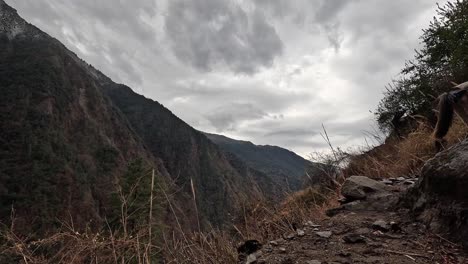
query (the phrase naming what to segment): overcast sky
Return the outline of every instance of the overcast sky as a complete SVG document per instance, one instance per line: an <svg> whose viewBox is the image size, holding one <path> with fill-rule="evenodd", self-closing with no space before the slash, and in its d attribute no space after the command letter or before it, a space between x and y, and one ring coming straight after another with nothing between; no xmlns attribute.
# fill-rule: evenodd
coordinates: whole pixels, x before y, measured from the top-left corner
<svg viewBox="0 0 468 264"><path fill-rule="evenodd" d="M326 143L319 134L324 123L333 144L344 148L365 144L365 131L373 131L375 126L372 112L376 108L386 84L396 77L407 59L411 59L420 42L419 37L435 14L436 2L431 0L260 0L253 1L235 0L127 0L81 0L77 1L55 0L6 0L24 18L63 43L74 52L117 82L128 84L137 92L160 102L185 121L199 130L222 134L238 139L249 140L257 144L266 144L282 146L305 156L314 151L327 149Z"/></svg>

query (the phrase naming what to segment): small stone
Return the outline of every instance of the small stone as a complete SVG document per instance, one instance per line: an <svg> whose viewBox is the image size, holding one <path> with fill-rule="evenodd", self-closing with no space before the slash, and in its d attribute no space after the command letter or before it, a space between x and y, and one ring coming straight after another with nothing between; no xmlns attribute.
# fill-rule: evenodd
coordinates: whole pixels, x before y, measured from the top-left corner
<svg viewBox="0 0 468 264"><path fill-rule="evenodd" d="M301 237L305 236L305 231L301 229L297 229L296 232L297 230L297 234L300 238Z"/></svg>
<svg viewBox="0 0 468 264"><path fill-rule="evenodd" d="M245 263L246 264L250 264L257 263L257 258L255 254L250 254L250 256L249 254Z"/></svg>
<svg viewBox="0 0 468 264"><path fill-rule="evenodd" d="M382 220L376 220L372 225L372 226L375 230L379 230L380 231L385 232L389 231L391 227L390 226L386 221Z"/></svg>
<svg viewBox="0 0 468 264"><path fill-rule="evenodd" d="M321 225L316 224L311 221L307 221L305 224L305 225L310 227L313 228L321 227Z"/></svg>
<svg viewBox="0 0 468 264"><path fill-rule="evenodd" d="M387 185L393 185L393 181L387 179L383 179L382 181L381 179L381 182Z"/></svg>
<svg viewBox="0 0 468 264"><path fill-rule="evenodd" d="M273 246L277 246L280 244L276 241L275 240L268 242L271 243L269 244Z"/></svg>
<svg viewBox="0 0 468 264"><path fill-rule="evenodd" d="M365 238L361 235L351 233L353 234L348 234L343 237L344 242L347 243L352 243L350 244L359 243L365 243Z"/></svg>
<svg viewBox="0 0 468 264"><path fill-rule="evenodd" d="M398 176L397 181L404 181L407 179L403 177L399 177Z"/></svg>
<svg viewBox="0 0 468 264"><path fill-rule="evenodd" d="M262 244L259 241L255 240L247 240L237 248L238 253L241 254L249 255L262 248Z"/></svg>
<svg viewBox="0 0 468 264"><path fill-rule="evenodd" d="M323 238L327 238L331 237L332 233L331 231L323 231L319 232L316 232L317 235Z"/></svg>
<svg viewBox="0 0 468 264"><path fill-rule="evenodd" d="M401 227L398 225L400 224L394 221L391 221L390 223L390 227L393 232L398 232L402 231Z"/></svg>
<svg viewBox="0 0 468 264"><path fill-rule="evenodd" d="M319 228L314 228L313 231L319 231Z"/></svg>
<svg viewBox="0 0 468 264"><path fill-rule="evenodd" d="M368 234L372 232L372 230L368 228L359 228L354 231L356 233L354 234L363 235Z"/></svg>
<svg viewBox="0 0 468 264"><path fill-rule="evenodd" d="M350 257L351 255L351 253L342 251L337 254L338 255L342 257Z"/></svg>
<svg viewBox="0 0 468 264"><path fill-rule="evenodd" d="M340 197L338 200L339 203L342 204L347 203L348 199L347 201L346 197Z"/></svg>
<svg viewBox="0 0 468 264"><path fill-rule="evenodd" d="M286 248L282 247L280 247L279 250L281 253L286 253Z"/></svg>
<svg viewBox="0 0 468 264"><path fill-rule="evenodd" d="M320 264L323 262L316 260L310 260L305 263L307 264Z"/></svg>
<svg viewBox="0 0 468 264"><path fill-rule="evenodd" d="M406 180L402 183L406 185L411 185L415 184L415 182L411 180Z"/></svg>
<svg viewBox="0 0 468 264"><path fill-rule="evenodd" d="M290 234L286 234L284 237L285 239L290 240L291 240L295 238L295 233L288 233Z"/></svg>

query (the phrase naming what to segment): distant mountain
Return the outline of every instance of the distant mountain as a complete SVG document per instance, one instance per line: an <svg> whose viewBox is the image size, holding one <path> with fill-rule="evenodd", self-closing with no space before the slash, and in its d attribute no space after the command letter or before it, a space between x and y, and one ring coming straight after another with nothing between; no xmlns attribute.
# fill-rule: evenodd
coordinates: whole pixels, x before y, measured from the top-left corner
<svg viewBox="0 0 468 264"><path fill-rule="evenodd" d="M148 166L156 169L157 181L166 192L159 202L167 207L159 211L168 226L174 223L174 212L183 226L194 227L198 217L203 224L221 225L228 222L246 200L263 199L264 195L274 196L275 189L271 179L230 158L213 143L157 102L135 93L127 86L115 83L109 78L80 59L58 41L22 19L15 10L0 0L0 222L7 223L14 210L16 227L42 231L62 225L56 220L73 219L76 228L102 225L114 206L113 197L119 190L116 184L122 184L129 180L130 164L140 159ZM192 188L193 183L198 211L194 206Z"/></svg>
<svg viewBox="0 0 468 264"><path fill-rule="evenodd" d="M248 141L237 140L221 135L205 133L207 137L219 146L226 152L234 155L253 169L263 173L269 177L286 191L296 191L302 188L305 181L305 172L307 168L309 173L314 170L312 169L316 164L305 159L291 151L277 146L263 145L256 145Z"/></svg>

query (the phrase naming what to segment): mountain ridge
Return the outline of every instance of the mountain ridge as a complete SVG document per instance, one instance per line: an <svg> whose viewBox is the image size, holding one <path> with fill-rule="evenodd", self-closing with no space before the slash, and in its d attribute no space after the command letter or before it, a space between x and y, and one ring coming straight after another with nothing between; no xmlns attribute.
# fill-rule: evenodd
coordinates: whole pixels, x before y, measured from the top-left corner
<svg viewBox="0 0 468 264"><path fill-rule="evenodd" d="M202 226L220 226L228 223L245 202L264 198L263 194L271 192L254 178L264 176L234 167L222 151L202 134L187 124L158 102L135 93L127 86L116 83L80 58L57 40L22 19L14 9L0 0L0 89L4 95L0 100L0 142L5 143L0 146L0 196L1 204L0 219L8 224L12 206L15 210L18 226L35 230L46 230L59 226L57 219L72 218L77 228L87 226L90 221L96 226L102 225L108 216L112 193L116 192L117 184L129 179L122 178L132 160L141 159L149 166L155 168L157 177L171 194L167 201L157 201L171 204L173 211L164 208L160 215L171 225L178 216L182 225L190 229L197 226L196 222L201 222ZM262 183L268 183L268 178L262 178Z"/></svg>
<svg viewBox="0 0 468 264"><path fill-rule="evenodd" d="M304 185L306 181L306 170L312 178L314 173L313 168L316 164L303 158L292 151L278 146L270 145L257 145L249 141L232 139L223 135L214 134L205 132L204 134L211 140L219 146L226 152L231 153L247 164L248 166L273 178L276 184L283 187L284 191L290 192L300 190Z"/></svg>

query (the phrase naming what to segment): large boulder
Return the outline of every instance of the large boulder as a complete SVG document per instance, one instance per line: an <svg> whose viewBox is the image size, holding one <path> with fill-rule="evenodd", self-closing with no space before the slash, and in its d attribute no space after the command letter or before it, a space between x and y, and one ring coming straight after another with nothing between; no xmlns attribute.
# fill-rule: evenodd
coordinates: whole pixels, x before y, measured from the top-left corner
<svg viewBox="0 0 468 264"><path fill-rule="evenodd" d="M345 198L344 204L337 208L327 210L326 214L330 217L345 211L387 211L392 209L397 204L399 196L392 192L391 187L386 185L383 183L364 176L352 176L347 178L342 187L341 193Z"/></svg>
<svg viewBox="0 0 468 264"><path fill-rule="evenodd" d="M426 162L422 170L421 176L413 188L409 189L402 202L410 208L414 215L425 223L434 231L447 235L452 239L462 242L464 246L468 246L468 141L464 141L438 154L433 158Z"/></svg>
<svg viewBox="0 0 468 264"><path fill-rule="evenodd" d="M379 182L364 176L352 176L347 178L342 187L341 192L344 197L349 201L362 200L372 197L381 196L385 196L389 194L388 190L388 186L381 182Z"/></svg>

